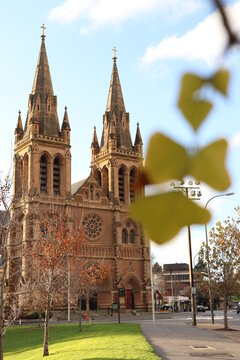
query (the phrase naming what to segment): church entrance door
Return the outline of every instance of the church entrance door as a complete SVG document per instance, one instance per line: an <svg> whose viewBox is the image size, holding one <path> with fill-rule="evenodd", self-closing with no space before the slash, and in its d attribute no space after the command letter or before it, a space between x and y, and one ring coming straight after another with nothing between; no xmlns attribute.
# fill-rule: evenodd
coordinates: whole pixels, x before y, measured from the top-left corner
<svg viewBox="0 0 240 360"><path fill-rule="evenodd" d="M126 309L131 310L129 309L134 309L134 291L131 289L126 289L125 292L125 305Z"/></svg>

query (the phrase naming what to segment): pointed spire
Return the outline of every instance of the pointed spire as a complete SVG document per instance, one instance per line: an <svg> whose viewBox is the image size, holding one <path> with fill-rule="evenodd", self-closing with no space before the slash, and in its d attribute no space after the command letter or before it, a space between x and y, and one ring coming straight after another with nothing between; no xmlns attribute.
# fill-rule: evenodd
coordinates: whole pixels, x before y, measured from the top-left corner
<svg viewBox="0 0 240 360"><path fill-rule="evenodd" d="M43 33L41 36L42 39L41 44L38 60L37 67L33 84L32 93L33 94L39 92L40 94L44 93L48 93L53 96L54 94L53 90L51 77L50 72L47 55L45 44L45 39L44 30L45 28L43 24L42 29L43 27Z"/></svg>
<svg viewBox="0 0 240 360"><path fill-rule="evenodd" d="M97 136L96 127L97 126L94 126L94 130L92 142L91 144L91 148L95 149L99 149L99 145Z"/></svg>
<svg viewBox="0 0 240 360"><path fill-rule="evenodd" d="M117 59L116 54L116 49L115 46L113 50L114 52L113 63L113 67L111 79L109 92L107 104L106 109L106 111L114 111L112 110L119 111L125 111L125 107L122 93L120 81L116 62Z"/></svg>
<svg viewBox="0 0 240 360"><path fill-rule="evenodd" d="M68 116L67 110L67 106L65 106L65 109L64 116L62 124L61 131L66 130L71 130L70 127Z"/></svg>
<svg viewBox="0 0 240 360"><path fill-rule="evenodd" d="M139 145L143 145L141 134L140 130L139 123L137 123L137 128L136 135L135 139L134 146Z"/></svg>
<svg viewBox="0 0 240 360"><path fill-rule="evenodd" d="M42 25L41 45L34 80L32 90L32 92L29 97L28 113L24 133L32 131L30 124L37 119L39 124L39 134L57 137L60 135L59 129L59 124L57 112L57 97L54 95L51 77L48 61L45 43L45 35L44 33L45 27L46 26Z"/></svg>
<svg viewBox="0 0 240 360"><path fill-rule="evenodd" d="M131 136L129 128L129 113L126 112L124 103L120 81L116 61L117 60L116 53L116 49L114 46L113 50L114 54L113 59L113 68L111 78L107 104L105 113L103 119L103 127L101 143L101 151L106 151L109 147L108 143L114 131L114 136L116 140L116 148L124 148L132 151L132 143Z"/></svg>
<svg viewBox="0 0 240 360"><path fill-rule="evenodd" d="M19 110L18 114L18 118L17 123L14 134L17 135L19 135L21 137L23 134L23 128L21 116L21 111Z"/></svg>

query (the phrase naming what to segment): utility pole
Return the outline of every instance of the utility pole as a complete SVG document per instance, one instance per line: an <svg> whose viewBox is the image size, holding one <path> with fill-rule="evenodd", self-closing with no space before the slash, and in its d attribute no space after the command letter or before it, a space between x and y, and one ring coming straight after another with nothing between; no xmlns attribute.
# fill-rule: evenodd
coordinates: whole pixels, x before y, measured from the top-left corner
<svg viewBox="0 0 240 360"><path fill-rule="evenodd" d="M176 190L183 191L187 198L191 200L200 200L200 198L202 194L200 190L200 182L189 179L184 180L182 179L177 186L173 181L170 185ZM195 298L196 293L196 289L194 285L194 279L192 261L191 235L191 229L189 224L187 227L188 238L189 260L189 273L191 293L191 303L192 321L192 325L195 327L197 323L196 318L196 309L195 305L196 297Z"/></svg>

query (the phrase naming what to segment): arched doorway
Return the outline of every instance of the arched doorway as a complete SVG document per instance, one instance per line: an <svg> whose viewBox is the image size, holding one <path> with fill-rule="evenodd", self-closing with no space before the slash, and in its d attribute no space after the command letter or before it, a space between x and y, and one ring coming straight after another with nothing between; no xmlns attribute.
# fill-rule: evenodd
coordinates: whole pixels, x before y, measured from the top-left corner
<svg viewBox="0 0 240 360"><path fill-rule="evenodd" d="M134 277L130 277L125 283L125 306L126 310L132 310L136 308L141 303L140 288L139 281Z"/></svg>

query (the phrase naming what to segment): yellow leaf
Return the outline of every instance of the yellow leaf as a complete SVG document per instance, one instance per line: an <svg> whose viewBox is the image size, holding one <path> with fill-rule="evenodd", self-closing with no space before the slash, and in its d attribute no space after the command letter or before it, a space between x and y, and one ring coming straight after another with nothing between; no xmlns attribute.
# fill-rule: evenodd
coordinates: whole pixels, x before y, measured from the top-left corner
<svg viewBox="0 0 240 360"><path fill-rule="evenodd" d="M195 74L184 74L182 80L179 98L178 102L178 106L183 114L195 131L197 130L207 116L209 112L212 108L212 103L205 99L198 99L197 93L207 81L206 79L200 77Z"/></svg>
<svg viewBox="0 0 240 360"><path fill-rule="evenodd" d="M131 207L131 215L139 221L140 221L149 237L154 241L160 244L164 243L170 240L175 236L176 236L180 229L187 225L196 224L206 224L210 219L210 213L205 209L200 207L190 200L187 199L182 193L176 192L171 192L154 196L138 198Z"/></svg>
<svg viewBox="0 0 240 360"><path fill-rule="evenodd" d="M160 133L155 133L150 140L147 152L145 166L146 171L148 175L149 180L153 183L160 183L174 179L181 179L188 171L188 155L184 147L174 141L166 136Z"/></svg>
<svg viewBox="0 0 240 360"><path fill-rule="evenodd" d="M225 96L227 95L230 76L230 75L229 71L221 69L222 70L217 71L216 73L209 81L214 87L214 88Z"/></svg>
<svg viewBox="0 0 240 360"><path fill-rule="evenodd" d="M227 170L225 166L225 162L227 150L227 143L225 139L220 139L213 143L200 150L195 156L192 162L192 166L191 173L196 179L206 182L210 186L215 189L221 191L226 190L230 185L230 179Z"/></svg>

